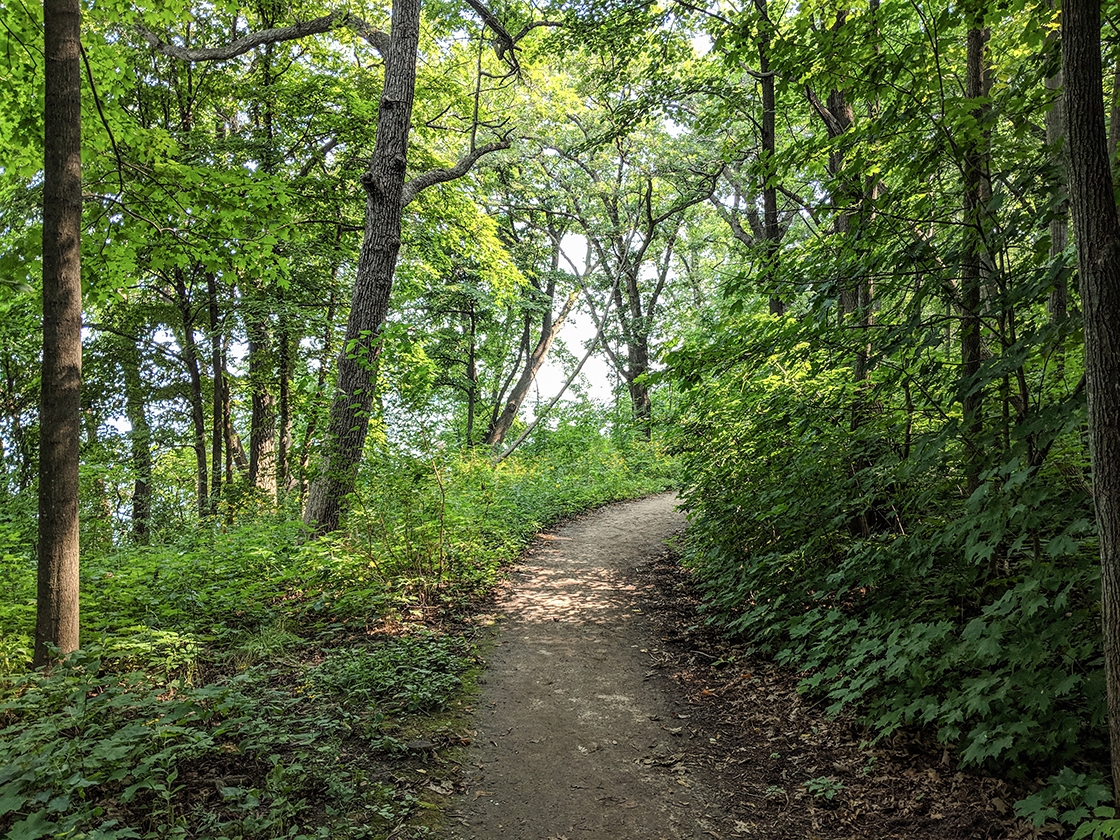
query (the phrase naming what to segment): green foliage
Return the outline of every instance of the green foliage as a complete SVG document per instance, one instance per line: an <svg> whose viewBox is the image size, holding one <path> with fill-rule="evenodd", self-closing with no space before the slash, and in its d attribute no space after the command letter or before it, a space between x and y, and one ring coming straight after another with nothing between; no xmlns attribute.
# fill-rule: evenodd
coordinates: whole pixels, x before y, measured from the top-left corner
<svg viewBox="0 0 1120 840"><path fill-rule="evenodd" d="M335 709L276 682L276 669L251 671L209 685L154 687L139 673L104 672L94 650L76 653L49 676L33 675L9 682L10 699L0 705L0 826L8 837L29 839L76 832L76 836L123 838L193 836L319 836L314 827L319 806L308 800L326 787L329 805L376 824L393 823L411 807L382 785L361 786L360 768L338 768L338 741L354 729L364 731L361 716L337 714ZM342 823L327 831L333 836L353 836ZM309 820L311 833L295 828ZM216 800L203 792L215 787Z"/></svg>
<svg viewBox="0 0 1120 840"><path fill-rule="evenodd" d="M817 777L801 783L813 797L820 800L831 801L835 798L838 793L844 789L843 783L829 777Z"/></svg>
<svg viewBox="0 0 1120 840"><path fill-rule="evenodd" d="M1097 836L1110 836L1104 823L1085 822L1091 817L1113 816L1112 809L1104 807L1102 803L1112 800L1111 789L1099 778L1075 772L1068 767L1064 767L1061 771L1048 779L1046 787L1015 804L1016 814L1029 820L1038 827L1048 820L1057 820L1070 827L1082 826L1075 832L1074 837Z"/></svg>
<svg viewBox="0 0 1120 840"><path fill-rule="evenodd" d="M853 707L882 735L904 726L926 727L956 749L963 765L998 767L1013 776L1027 767L1059 768L1106 744L1098 607L1099 585L1090 500L1076 480L1085 463L1077 441L1084 408L1080 395L1056 388L1023 420L1003 424L991 413L980 488L966 496L960 465L971 457L960 451L954 393L935 340L912 362L905 347L890 348L863 387L850 384L850 370L835 364L835 336L829 323L747 316L734 327L741 337L681 349L669 359L687 390L677 436L692 523L688 561L706 592L710 619L806 674L802 689L830 700L832 712ZM990 389L1003 380L995 359L986 373ZM1073 804L1065 809L1067 821L1083 815ZM1027 363L1042 366L1036 346ZM1031 812L1049 815L1049 800ZM913 390L922 381L921 411Z"/></svg>
<svg viewBox="0 0 1120 840"><path fill-rule="evenodd" d="M374 779L377 758L408 751L401 734L414 716L444 713L463 690L464 675L476 663L467 644L414 623L430 608L450 608L486 589L540 528L585 507L666 487L669 464L649 443L616 448L588 426L578 447L569 439L552 454L542 442L532 458L512 458L495 467L481 452L381 453L381 469L363 475L347 531L301 545L300 524L249 504L181 532L173 544L126 548L86 559L82 570L83 648L49 673L27 673L33 619L34 567L17 524L0 526L0 578L16 596L0 606L0 835L16 838L75 836L110 838L219 837L364 837L389 835L418 806L414 798Z"/></svg>
<svg viewBox="0 0 1120 840"><path fill-rule="evenodd" d="M335 694L343 705L357 708L382 706L414 712L439 710L460 690L459 672L462 668L463 645L458 640L421 631L414 635L392 638L380 645L368 648L349 648L327 653L329 658L307 672L308 690L312 692L329 692Z"/></svg>

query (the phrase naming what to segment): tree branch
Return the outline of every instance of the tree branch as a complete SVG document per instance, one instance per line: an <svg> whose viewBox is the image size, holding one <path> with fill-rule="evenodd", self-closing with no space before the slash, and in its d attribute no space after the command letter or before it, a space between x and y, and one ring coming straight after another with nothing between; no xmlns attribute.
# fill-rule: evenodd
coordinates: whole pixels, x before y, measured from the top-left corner
<svg viewBox="0 0 1120 840"><path fill-rule="evenodd" d="M835 138L845 133L845 128L836 118L821 102L810 86L806 85L805 90L808 101L813 107L824 122L830 138Z"/></svg>
<svg viewBox="0 0 1120 840"><path fill-rule="evenodd" d="M446 169L437 169L426 172L413 178L404 185L401 203L402 209L410 204L421 191L437 184L455 180L464 176L470 171L478 160L485 155L499 150L511 148L511 140L501 140L473 149L453 167Z"/></svg>
<svg viewBox="0 0 1120 840"><path fill-rule="evenodd" d="M294 40L343 28L349 28L366 41L383 57L389 48L389 35L374 28L363 19L339 9L324 16L307 21L301 21L289 26L268 29L246 35L224 46L211 48L185 48L166 43L157 35L144 27L136 26L136 30L154 52L164 56L187 62L224 61L240 56L259 46Z"/></svg>

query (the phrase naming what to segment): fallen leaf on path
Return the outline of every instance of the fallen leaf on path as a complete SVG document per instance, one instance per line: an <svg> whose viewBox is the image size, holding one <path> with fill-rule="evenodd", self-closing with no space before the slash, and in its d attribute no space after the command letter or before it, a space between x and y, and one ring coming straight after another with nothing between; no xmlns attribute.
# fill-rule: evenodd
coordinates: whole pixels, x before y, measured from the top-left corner
<svg viewBox="0 0 1120 840"><path fill-rule="evenodd" d="M490 791L484 791L480 790L475 793L474 800L484 796L489 796L494 794Z"/></svg>

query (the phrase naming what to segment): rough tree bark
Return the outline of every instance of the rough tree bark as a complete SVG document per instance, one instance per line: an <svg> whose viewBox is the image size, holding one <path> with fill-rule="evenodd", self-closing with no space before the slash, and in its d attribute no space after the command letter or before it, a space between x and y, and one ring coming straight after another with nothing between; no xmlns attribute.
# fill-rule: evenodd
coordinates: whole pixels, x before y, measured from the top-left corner
<svg viewBox="0 0 1120 840"><path fill-rule="evenodd" d="M385 56L385 79L379 106L376 142L367 171L360 177L367 195L363 243L360 251L345 340L338 362L338 377L319 474L310 491L304 514L304 524L311 537L338 529L347 496L355 489L357 469L367 434L374 388L371 373L380 349L380 331L387 315L397 255L401 245L401 217L404 208L425 188L464 176L483 155L510 145L505 140L472 149L454 168L428 171L405 183L407 145L415 88L421 3L417 0L393 0L389 47Z"/></svg>
<svg viewBox="0 0 1120 840"><path fill-rule="evenodd" d="M311 489L304 514L305 527L314 535L337 529L347 496L355 486L356 472L367 433L372 393L370 371L378 348L378 334L387 314L395 264L401 242L401 209L406 167L407 141L413 104L421 6L418 0L393 0L390 43L385 57L384 84L379 106L376 141L367 171L360 178L366 192L365 225L344 345L339 357L337 385L328 426L328 436L320 467L321 472Z"/></svg>
<svg viewBox="0 0 1120 840"><path fill-rule="evenodd" d="M1085 336L1085 371L1091 460L1102 573L1102 613L1113 790L1120 795L1120 227L1113 192L1104 115L1100 32L1101 24L1100 0L1065 0L1062 7L1062 70L1064 78L1069 149L1068 170L1069 196L1078 258Z"/></svg>
<svg viewBox="0 0 1120 840"><path fill-rule="evenodd" d="M80 87L80 3L76 0L44 0L45 112L45 137L43 215L43 346L40 424L38 566L34 667L46 666L53 660L52 648L63 656L79 646L79 460L82 299L81 295L80 240L82 221Z"/></svg>
<svg viewBox="0 0 1120 840"><path fill-rule="evenodd" d="M405 183L407 143L413 105L422 0L393 0L390 32L387 36L347 12L337 10L314 20L250 34L222 47L190 49L170 45L143 27L136 30L155 52L186 62L228 60L258 47L349 27L371 44L384 58L384 81L379 107L375 148L361 181L367 194L364 237L359 257L345 344L340 355L338 377L319 476L311 488L303 520L311 536L337 529L347 498L355 486L357 466L366 437L373 392L371 374L380 346L380 330L387 314L395 264L401 241L401 215L405 207L425 188L463 177L483 155L509 147L508 139L473 147L453 168L430 170ZM528 25L515 37L511 37L481 4L467 0L500 42L499 55L516 68L515 43L537 24Z"/></svg>

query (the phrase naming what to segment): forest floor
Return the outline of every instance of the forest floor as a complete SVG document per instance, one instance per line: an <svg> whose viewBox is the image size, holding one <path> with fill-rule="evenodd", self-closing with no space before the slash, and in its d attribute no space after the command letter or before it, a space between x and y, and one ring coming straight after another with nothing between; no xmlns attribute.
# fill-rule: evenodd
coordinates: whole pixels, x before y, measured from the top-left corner
<svg viewBox="0 0 1120 840"><path fill-rule="evenodd" d="M745 644L729 641L706 628L698 611L699 599L671 546L686 524L669 494L604 508L543 534L484 613L475 616L490 661L480 686L473 731L457 771L435 788L448 809L447 836L456 840L644 840L658 838L764 838L770 840L1018 838L1055 836L1047 826L1039 831L1013 817L1012 803L1028 792L997 779L957 771L952 754L913 732L869 747L866 732L855 720L825 716L822 703L809 703L797 692L798 674L750 656Z"/></svg>

